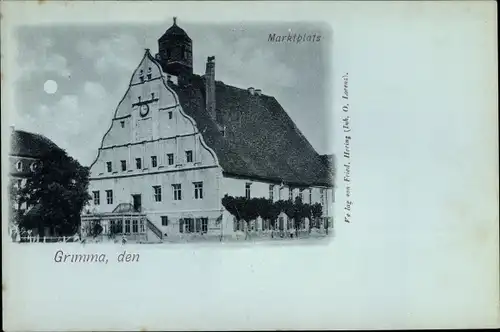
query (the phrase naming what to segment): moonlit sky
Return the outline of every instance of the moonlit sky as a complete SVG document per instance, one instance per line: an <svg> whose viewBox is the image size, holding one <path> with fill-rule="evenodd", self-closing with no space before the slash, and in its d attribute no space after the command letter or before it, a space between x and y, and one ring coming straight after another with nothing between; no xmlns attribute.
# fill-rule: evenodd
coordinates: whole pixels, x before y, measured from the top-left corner
<svg viewBox="0 0 500 332"><path fill-rule="evenodd" d="M80 25L56 25L45 27L22 27L17 30L19 76L16 82L16 111L11 124L17 128L45 135L85 165L89 165L96 156L102 137L109 127L116 107L126 91L132 73L141 60L145 48L150 48L153 55L158 51L157 40L172 24L172 18L160 24L88 26ZM252 86L263 90L263 94L274 95L319 153L333 153L333 149L328 141L325 118L330 104L326 91L331 90L328 71L331 43L331 33L328 27L316 24L246 25L239 24L211 25L184 24L180 16L177 24L186 31L193 41L194 73L204 74L206 57L216 55L216 79L230 85L245 88ZM290 28L301 33L320 34L323 38L320 43L278 44L268 42L269 33L287 34ZM51 94L43 86L48 79L57 82L57 90Z"/></svg>

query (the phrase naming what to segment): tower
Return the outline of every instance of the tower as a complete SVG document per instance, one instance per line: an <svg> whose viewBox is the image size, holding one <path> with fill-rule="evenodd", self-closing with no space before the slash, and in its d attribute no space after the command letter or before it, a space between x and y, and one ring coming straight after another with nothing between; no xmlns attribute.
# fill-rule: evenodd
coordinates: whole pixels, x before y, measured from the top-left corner
<svg viewBox="0 0 500 332"><path fill-rule="evenodd" d="M177 25L176 18L175 16L173 19L173 24L158 40L159 51L156 55L156 59L160 64L164 72L173 75L178 76L180 81L188 76L193 74L192 57L192 41L185 31Z"/></svg>

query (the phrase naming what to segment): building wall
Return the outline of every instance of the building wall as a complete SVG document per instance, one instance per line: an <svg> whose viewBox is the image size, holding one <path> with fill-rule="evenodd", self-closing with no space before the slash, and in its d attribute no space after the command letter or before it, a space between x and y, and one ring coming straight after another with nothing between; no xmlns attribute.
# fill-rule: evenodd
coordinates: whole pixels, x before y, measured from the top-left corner
<svg viewBox="0 0 500 332"><path fill-rule="evenodd" d="M179 218L209 218L213 223L221 213L221 198L219 194L219 179L223 176L214 152L206 145L194 121L183 112L174 91L166 85L157 63L153 62L146 53L138 68L134 71L129 88L118 107L109 130L105 135L96 160L91 167L91 180L88 188L92 196L95 191L99 192L99 205L91 200L89 210L93 212L111 212L121 203L133 203L132 195L141 195L142 212L165 234L179 234ZM195 199L194 182L201 182L203 186L203 198ZM174 200L173 184L181 184L181 200ZM159 186L161 190L161 201L155 201L153 186ZM106 190L112 190L112 202L108 203ZM168 225L162 225L162 216L168 217ZM174 154L174 162L170 165L168 154ZM186 151L192 151L192 160L187 159ZM146 112L142 107L146 102L149 108ZM142 161L139 168L136 163L137 157ZM127 169L123 170L121 161L125 161ZM156 166L152 160L152 156L156 157ZM110 161L111 169L107 169Z"/></svg>

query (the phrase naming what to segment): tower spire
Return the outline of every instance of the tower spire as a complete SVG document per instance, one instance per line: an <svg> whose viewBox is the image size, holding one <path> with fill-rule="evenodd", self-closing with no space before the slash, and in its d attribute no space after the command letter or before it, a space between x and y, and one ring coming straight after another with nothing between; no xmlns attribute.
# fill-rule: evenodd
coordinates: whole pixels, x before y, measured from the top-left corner
<svg viewBox="0 0 500 332"><path fill-rule="evenodd" d="M176 24L177 18L175 15L173 18L173 25L178 25Z"/></svg>

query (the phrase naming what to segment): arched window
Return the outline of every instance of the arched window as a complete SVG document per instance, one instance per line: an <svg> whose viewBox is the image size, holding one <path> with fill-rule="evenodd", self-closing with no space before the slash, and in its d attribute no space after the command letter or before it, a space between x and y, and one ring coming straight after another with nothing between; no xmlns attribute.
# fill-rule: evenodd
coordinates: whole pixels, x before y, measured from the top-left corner
<svg viewBox="0 0 500 332"><path fill-rule="evenodd" d="M37 162L33 162L30 167L32 169L30 170L34 172L39 168L39 164Z"/></svg>
<svg viewBox="0 0 500 332"><path fill-rule="evenodd" d="M20 161L19 160L16 164L16 167L17 171L22 171L23 169L23 163Z"/></svg>
<svg viewBox="0 0 500 332"><path fill-rule="evenodd" d="M183 59L187 59L187 54L185 45L182 45L181 48L181 54Z"/></svg>

